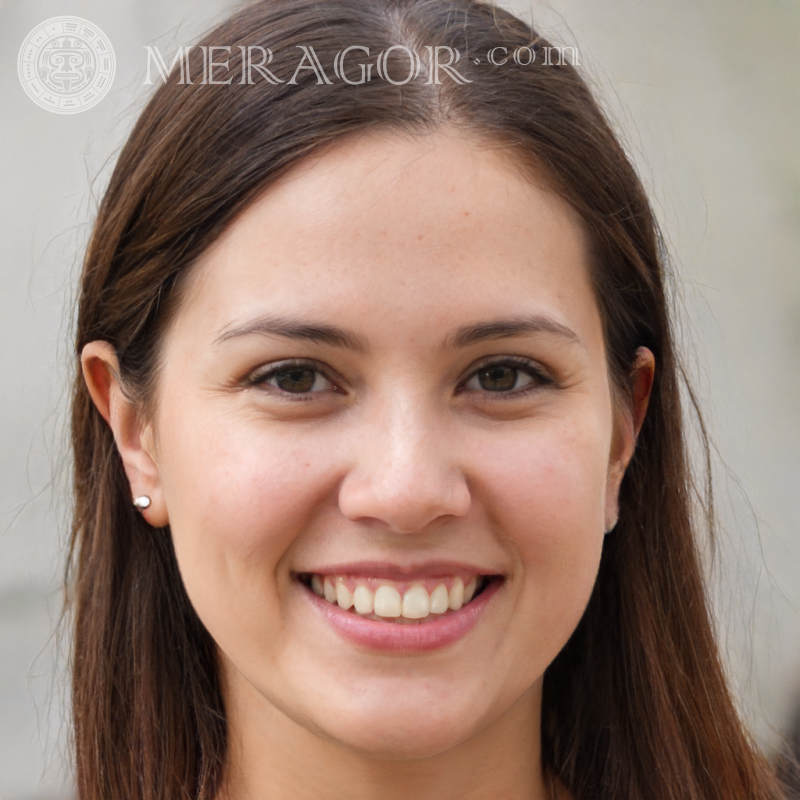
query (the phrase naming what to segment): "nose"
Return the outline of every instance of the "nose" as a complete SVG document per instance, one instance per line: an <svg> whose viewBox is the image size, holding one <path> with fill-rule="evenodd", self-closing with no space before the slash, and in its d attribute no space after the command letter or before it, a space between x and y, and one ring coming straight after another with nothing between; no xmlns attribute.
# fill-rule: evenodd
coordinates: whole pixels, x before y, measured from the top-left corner
<svg viewBox="0 0 800 800"><path fill-rule="evenodd" d="M451 437L434 411L426 411L416 404L398 402L361 429L355 438L351 466L339 489L339 509L350 520L376 519L382 521L394 533L409 534L424 531L438 518L465 516L471 506L471 496L466 477L457 463Z"/></svg>

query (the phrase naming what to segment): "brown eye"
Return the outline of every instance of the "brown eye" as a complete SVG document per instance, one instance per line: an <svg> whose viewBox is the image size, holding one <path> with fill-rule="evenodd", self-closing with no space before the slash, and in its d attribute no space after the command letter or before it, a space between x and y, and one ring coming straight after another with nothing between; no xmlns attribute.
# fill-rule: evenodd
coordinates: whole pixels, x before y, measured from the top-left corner
<svg viewBox="0 0 800 800"><path fill-rule="evenodd" d="M316 371L309 368L292 368L274 373L275 385L282 390L290 392L304 392L309 391L313 388L316 381Z"/></svg>
<svg viewBox="0 0 800 800"><path fill-rule="evenodd" d="M487 364L475 371L463 387L470 391L481 393L507 394L511 397L518 397L543 386L553 384L552 380L540 371L533 363L526 360L510 359L503 360Z"/></svg>
<svg viewBox="0 0 800 800"><path fill-rule="evenodd" d="M336 390L335 386L313 363L283 363L285 364L258 373L250 381L251 386L270 386L278 389L280 393L288 395L302 395L308 393L317 393L328 390Z"/></svg>
<svg viewBox="0 0 800 800"><path fill-rule="evenodd" d="M514 388L516 383L518 370L505 365L497 365L486 369L480 370L477 374L481 387L490 391L508 391Z"/></svg>

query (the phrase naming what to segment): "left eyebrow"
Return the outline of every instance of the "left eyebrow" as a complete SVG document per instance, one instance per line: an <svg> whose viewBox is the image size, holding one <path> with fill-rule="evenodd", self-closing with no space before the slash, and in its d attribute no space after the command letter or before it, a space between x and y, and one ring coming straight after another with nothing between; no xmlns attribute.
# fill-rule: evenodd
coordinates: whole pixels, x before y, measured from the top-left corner
<svg viewBox="0 0 800 800"><path fill-rule="evenodd" d="M223 329L214 341L215 346L231 339L255 334L272 335L298 340L311 341L364 354L369 352L369 343L356 333L330 324L300 320L290 317L267 314L228 330ZM441 349L462 349L486 341L544 333L558 336L585 348L584 344L573 330L549 316L542 314L525 315L462 326L446 337Z"/></svg>
<svg viewBox="0 0 800 800"><path fill-rule="evenodd" d="M461 327L453 334L446 338L443 349L453 348L458 349L470 346L484 341L509 338L518 336L545 333L552 334L566 339L572 343L585 348L584 344L573 330L549 316L542 314L535 314L526 316L520 316Z"/></svg>

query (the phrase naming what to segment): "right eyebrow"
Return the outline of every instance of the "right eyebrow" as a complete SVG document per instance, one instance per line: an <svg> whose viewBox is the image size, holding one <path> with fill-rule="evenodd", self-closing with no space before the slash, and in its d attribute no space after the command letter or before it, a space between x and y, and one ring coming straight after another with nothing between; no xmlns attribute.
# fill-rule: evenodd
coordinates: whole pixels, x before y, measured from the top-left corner
<svg viewBox="0 0 800 800"><path fill-rule="evenodd" d="M223 329L214 341L214 346L234 338L255 334L280 336L292 339L316 342L365 354L369 351L369 346L363 338L352 332L333 325L299 320L289 317L267 314L258 317L235 328L227 330Z"/></svg>

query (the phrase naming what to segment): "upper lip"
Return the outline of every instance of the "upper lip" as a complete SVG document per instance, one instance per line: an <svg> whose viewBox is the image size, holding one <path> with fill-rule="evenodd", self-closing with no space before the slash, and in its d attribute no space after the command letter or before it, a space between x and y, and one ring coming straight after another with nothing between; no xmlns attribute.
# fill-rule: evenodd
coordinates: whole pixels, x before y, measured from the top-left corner
<svg viewBox="0 0 800 800"><path fill-rule="evenodd" d="M496 570L461 562L440 560L405 564L392 564L385 561L366 561L362 561L332 564L300 570L295 574L344 575L354 575L400 581L418 578L431 578L458 575L499 575Z"/></svg>

